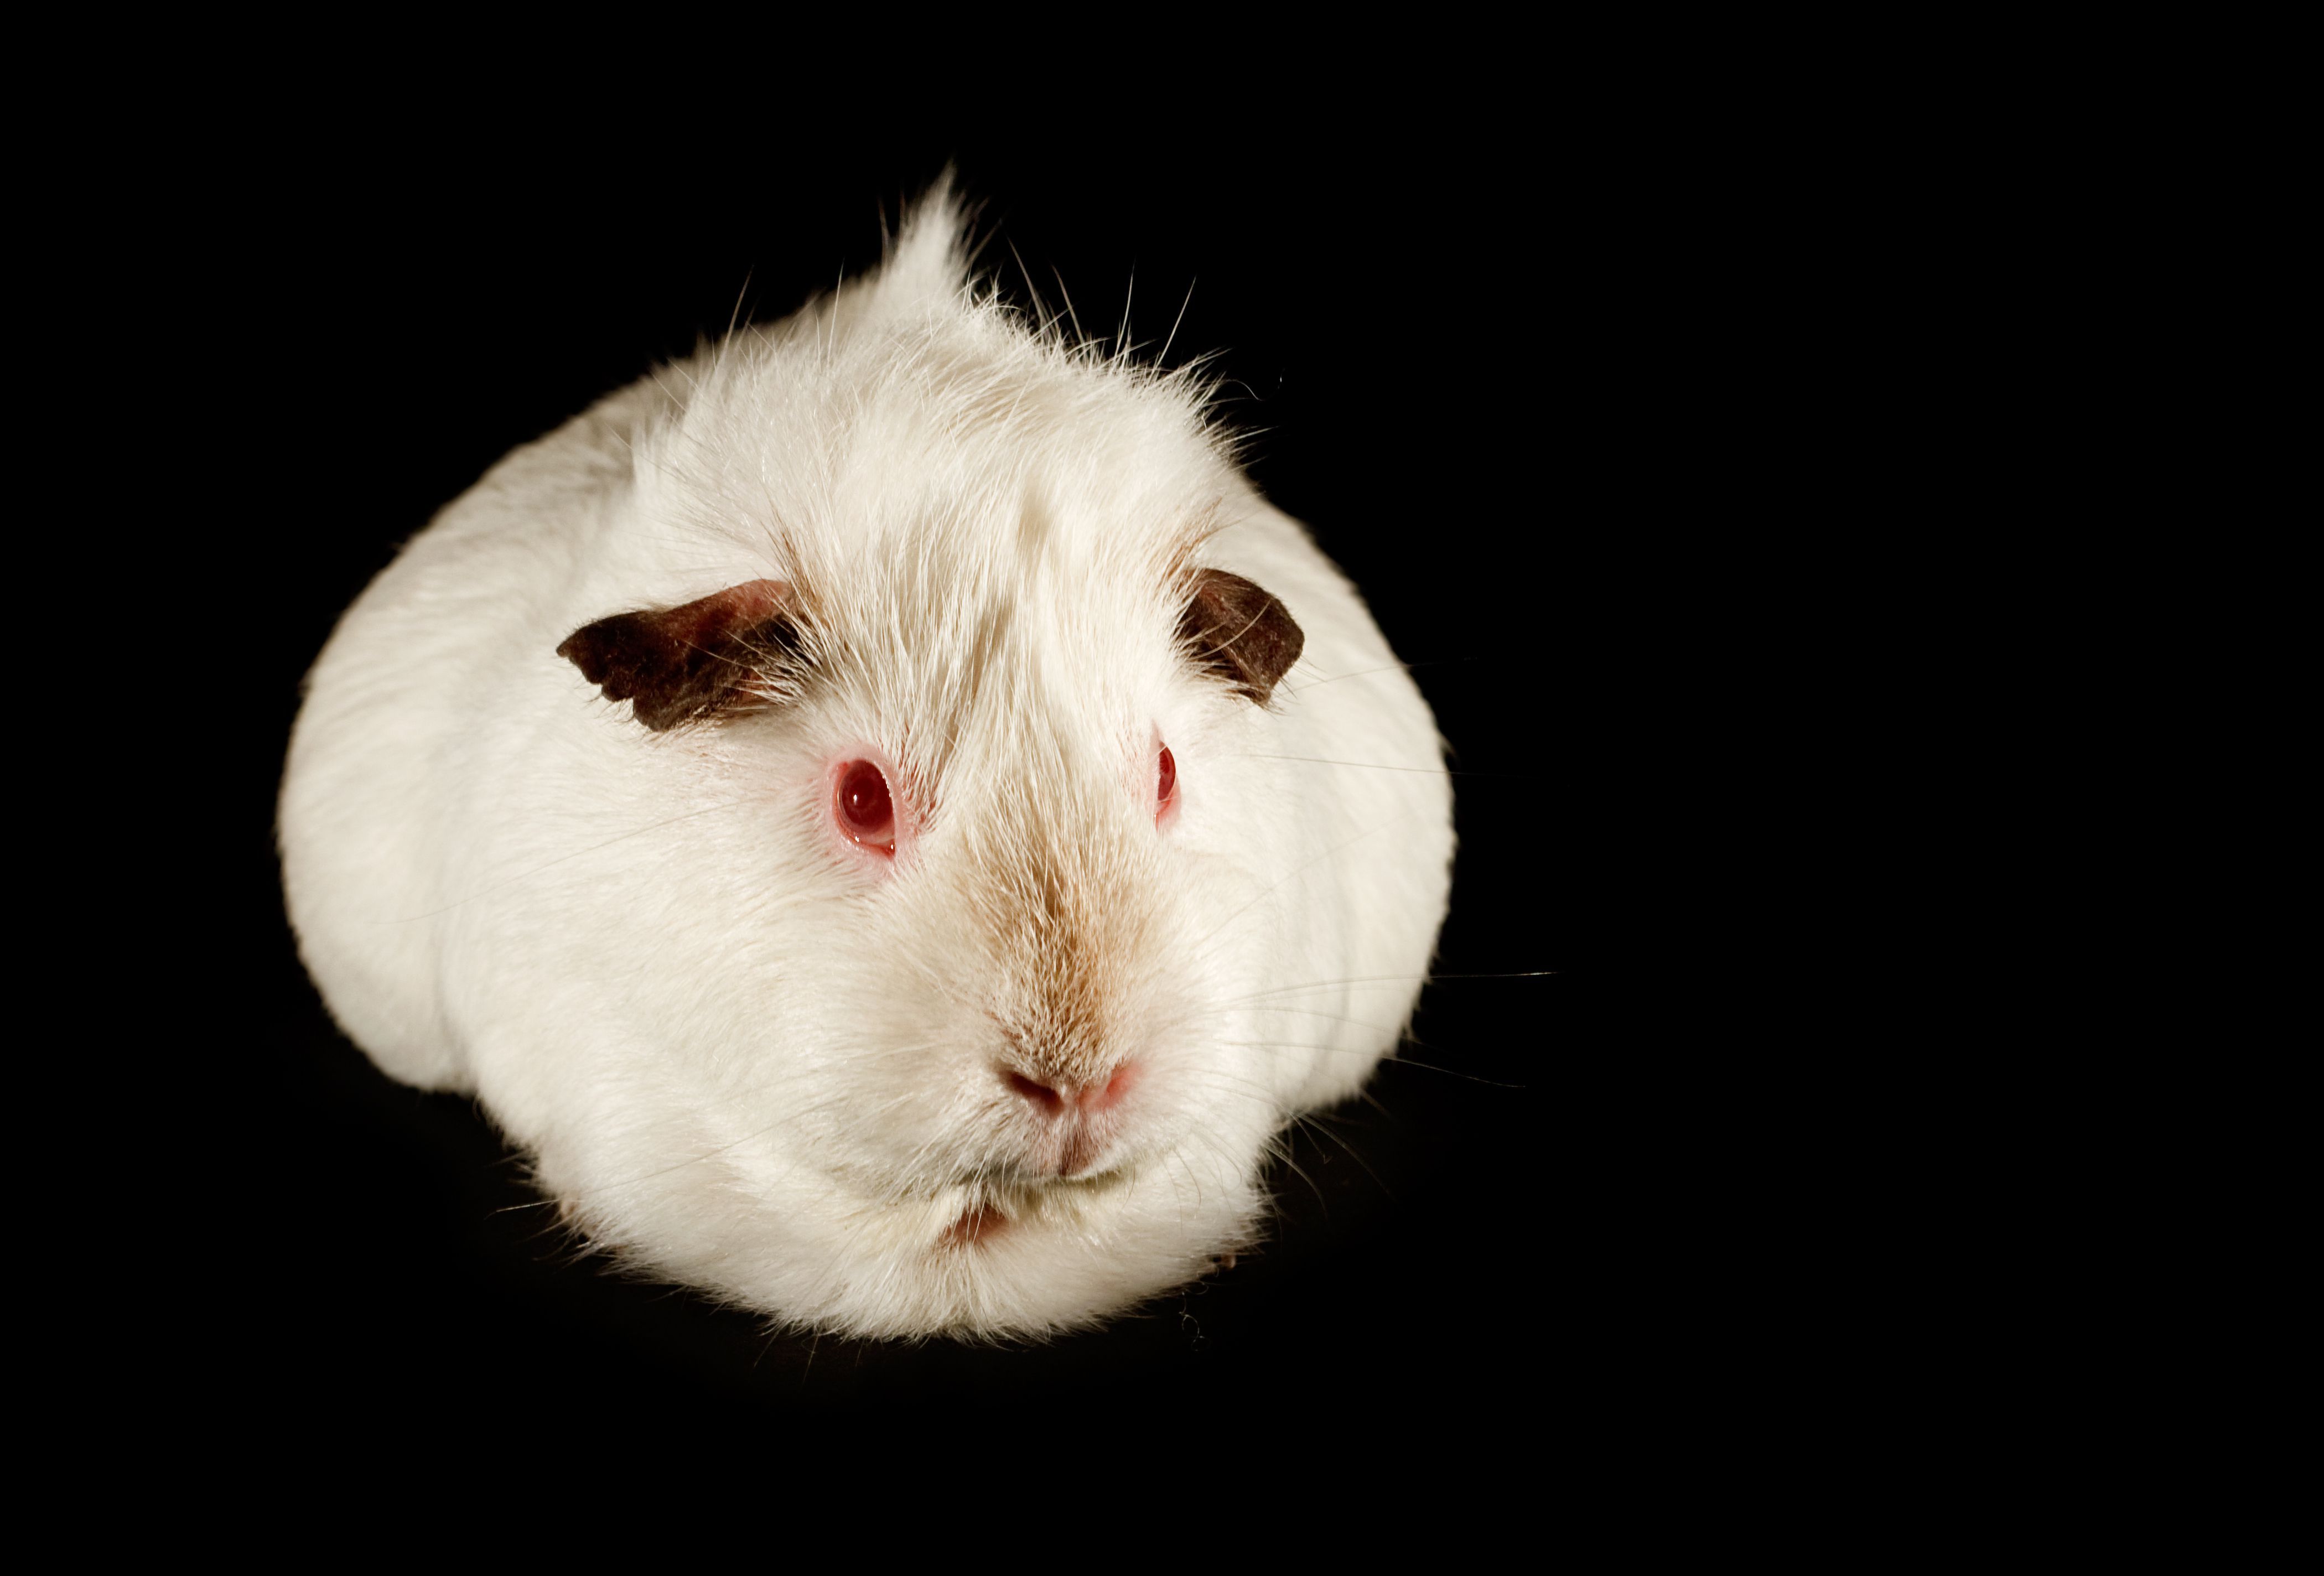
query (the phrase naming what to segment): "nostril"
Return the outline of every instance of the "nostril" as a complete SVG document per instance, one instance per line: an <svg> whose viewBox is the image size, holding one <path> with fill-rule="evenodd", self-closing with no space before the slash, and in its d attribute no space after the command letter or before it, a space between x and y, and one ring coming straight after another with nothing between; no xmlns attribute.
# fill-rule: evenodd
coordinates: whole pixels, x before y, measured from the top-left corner
<svg viewBox="0 0 2324 1576"><path fill-rule="evenodd" d="M1012 1070L1002 1069L1002 1076L1008 1086L1045 1115L1054 1115L1063 1109L1065 1100L1058 1091Z"/></svg>
<svg viewBox="0 0 2324 1576"><path fill-rule="evenodd" d="M1136 1081L1139 1070L1135 1064L1126 1062L1118 1067L1102 1085L1092 1084L1080 1092L1079 1104L1085 1112L1095 1114L1109 1109L1120 1101Z"/></svg>

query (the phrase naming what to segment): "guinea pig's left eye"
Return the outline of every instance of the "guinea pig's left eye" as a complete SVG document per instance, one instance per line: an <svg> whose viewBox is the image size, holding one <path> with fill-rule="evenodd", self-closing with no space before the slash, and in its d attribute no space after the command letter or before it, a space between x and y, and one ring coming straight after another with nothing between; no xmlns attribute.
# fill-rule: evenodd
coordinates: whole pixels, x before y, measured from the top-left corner
<svg viewBox="0 0 2324 1576"><path fill-rule="evenodd" d="M1165 745L1159 750L1156 804L1156 819L1157 825L1176 803L1176 770L1171 751Z"/></svg>
<svg viewBox="0 0 2324 1576"><path fill-rule="evenodd" d="M860 760L852 762L841 771L835 793L834 815L844 834L852 841L873 851L893 854L896 836L896 825L891 793L882 770L872 761Z"/></svg>

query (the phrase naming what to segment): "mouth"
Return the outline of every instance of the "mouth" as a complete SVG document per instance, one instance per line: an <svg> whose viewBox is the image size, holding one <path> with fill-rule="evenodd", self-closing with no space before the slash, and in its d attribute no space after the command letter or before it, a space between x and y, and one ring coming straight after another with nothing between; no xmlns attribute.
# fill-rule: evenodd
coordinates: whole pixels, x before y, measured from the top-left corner
<svg viewBox="0 0 2324 1576"><path fill-rule="evenodd" d="M1012 1177L997 1182L988 1179L962 1185L966 1203L939 1235L936 1245L938 1251L974 1250L1012 1230L1023 1228L1042 1219L1071 1216L1097 1198L1129 1184L1132 1168L1123 1164L1101 1172L1067 1176Z"/></svg>
<svg viewBox="0 0 2324 1576"><path fill-rule="evenodd" d="M958 1250L973 1249L1005 1230L1010 1223L1010 1218L996 1206L981 1200L970 1204L941 1235L937 1245L940 1250Z"/></svg>

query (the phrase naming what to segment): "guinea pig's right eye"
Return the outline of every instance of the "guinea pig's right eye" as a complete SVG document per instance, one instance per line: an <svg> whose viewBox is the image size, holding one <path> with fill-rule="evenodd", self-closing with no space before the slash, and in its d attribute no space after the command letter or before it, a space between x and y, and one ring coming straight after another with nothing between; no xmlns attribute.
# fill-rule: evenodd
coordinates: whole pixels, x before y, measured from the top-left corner
<svg viewBox="0 0 2324 1576"><path fill-rule="evenodd" d="M843 833L853 842L872 851L893 855L897 826L890 790L882 770L872 761L859 760L848 764L839 774L834 799L834 816Z"/></svg>

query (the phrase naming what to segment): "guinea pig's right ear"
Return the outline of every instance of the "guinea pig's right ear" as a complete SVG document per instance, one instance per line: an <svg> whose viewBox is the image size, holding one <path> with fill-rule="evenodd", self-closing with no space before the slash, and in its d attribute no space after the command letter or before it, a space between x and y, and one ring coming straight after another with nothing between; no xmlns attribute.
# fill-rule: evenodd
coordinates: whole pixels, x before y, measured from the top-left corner
<svg viewBox="0 0 2324 1576"><path fill-rule="evenodd" d="M1252 581L1222 570L1205 569L1196 572L1178 627L1181 641L1196 664L1263 707L1275 686L1296 662L1304 646L1304 632L1281 602Z"/></svg>
<svg viewBox="0 0 2324 1576"><path fill-rule="evenodd" d="M751 687L752 679L777 676L798 664L800 646L793 588L783 581L760 580L737 585L702 599L662 611L642 610L597 620L575 631L556 649L611 701L632 700L636 719L651 731L663 732L711 717L752 698L765 698L765 687Z"/></svg>

